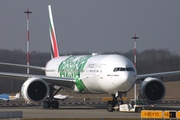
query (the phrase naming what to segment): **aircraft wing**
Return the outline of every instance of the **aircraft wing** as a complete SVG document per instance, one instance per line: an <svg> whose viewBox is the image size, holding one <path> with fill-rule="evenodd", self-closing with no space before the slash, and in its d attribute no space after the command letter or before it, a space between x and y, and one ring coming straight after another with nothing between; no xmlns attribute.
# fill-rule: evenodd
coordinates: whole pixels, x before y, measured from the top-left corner
<svg viewBox="0 0 180 120"><path fill-rule="evenodd" d="M42 75L36 75L28 74L14 73L4 72L0 72L0 77L13 78L23 80L25 81L26 80L29 78L34 78L32 77L42 79L48 83L50 83L60 86L68 88L72 88L75 84L75 80L71 78L67 78L53 77Z"/></svg>
<svg viewBox="0 0 180 120"><path fill-rule="evenodd" d="M165 72L155 73L147 74L137 75L136 81L138 82L145 79L145 78L149 77L162 78L169 76L171 76L180 75L180 71L172 71L170 72Z"/></svg>
<svg viewBox="0 0 180 120"><path fill-rule="evenodd" d="M17 64L9 63L0 62L1 65L5 65L12 66L21 67L34 69L43 70L44 72L45 68L46 67L41 67L28 65Z"/></svg>

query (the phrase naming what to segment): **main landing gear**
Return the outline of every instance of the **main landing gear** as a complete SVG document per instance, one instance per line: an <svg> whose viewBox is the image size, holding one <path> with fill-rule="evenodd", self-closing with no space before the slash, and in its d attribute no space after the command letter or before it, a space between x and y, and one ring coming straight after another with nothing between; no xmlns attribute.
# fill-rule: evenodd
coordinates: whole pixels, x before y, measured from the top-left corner
<svg viewBox="0 0 180 120"><path fill-rule="evenodd" d="M53 100L51 101L44 101L43 106L43 108L59 108L59 102L57 100Z"/></svg>
<svg viewBox="0 0 180 120"><path fill-rule="evenodd" d="M50 90L49 92L49 96L48 100L45 100L43 104L43 108L59 108L59 102L58 101L54 99L54 95L55 95L62 89L64 88L60 87L54 94L54 92L56 89L55 90L53 85L51 85L49 86Z"/></svg>
<svg viewBox="0 0 180 120"><path fill-rule="evenodd" d="M117 108L119 108L119 105L122 104L123 104L123 99L122 101L123 94L125 97L126 93L120 92L115 93L117 94L111 94L113 98L113 100L112 101L108 101L107 106L106 108L108 112L113 112L115 109L117 105ZM118 101L118 96L120 98Z"/></svg>

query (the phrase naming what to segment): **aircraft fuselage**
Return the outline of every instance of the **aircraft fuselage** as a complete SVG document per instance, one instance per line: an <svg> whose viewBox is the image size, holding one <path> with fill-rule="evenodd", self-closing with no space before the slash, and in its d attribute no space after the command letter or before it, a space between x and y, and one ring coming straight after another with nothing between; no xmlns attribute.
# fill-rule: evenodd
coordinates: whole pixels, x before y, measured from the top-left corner
<svg viewBox="0 0 180 120"><path fill-rule="evenodd" d="M123 56L119 55L82 55L78 56L63 56L56 58L53 59L48 62L46 66L46 75L48 76L61 77L73 78L76 80L76 84L73 90L76 92L93 93L108 93L113 94L118 91L121 92L126 92L130 90L133 86L135 84L135 80L137 75L136 70L133 64L130 60Z"/></svg>

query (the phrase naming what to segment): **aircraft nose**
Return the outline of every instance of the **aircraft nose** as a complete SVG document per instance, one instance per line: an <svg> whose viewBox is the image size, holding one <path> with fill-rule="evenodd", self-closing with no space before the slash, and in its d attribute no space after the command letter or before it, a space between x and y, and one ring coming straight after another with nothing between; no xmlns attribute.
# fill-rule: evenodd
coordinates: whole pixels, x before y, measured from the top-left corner
<svg viewBox="0 0 180 120"><path fill-rule="evenodd" d="M136 78L136 74L133 72L123 72L125 73L121 74L118 81L120 81L118 83L118 87L120 91L128 91L132 88L135 83Z"/></svg>
<svg viewBox="0 0 180 120"><path fill-rule="evenodd" d="M124 79L124 82L135 82L136 74L131 72L126 72L122 75L122 79Z"/></svg>

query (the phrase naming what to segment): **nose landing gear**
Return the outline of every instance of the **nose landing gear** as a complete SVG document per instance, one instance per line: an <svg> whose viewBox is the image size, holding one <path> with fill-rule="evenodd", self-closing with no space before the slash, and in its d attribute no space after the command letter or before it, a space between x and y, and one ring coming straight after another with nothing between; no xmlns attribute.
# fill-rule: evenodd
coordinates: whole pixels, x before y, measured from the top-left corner
<svg viewBox="0 0 180 120"><path fill-rule="evenodd" d="M113 98L113 100L112 101L108 101L107 106L106 108L108 112L113 112L114 110L120 108L118 107L120 104L124 104L123 103L122 97L126 95L126 93L122 92L118 92L115 94L111 94ZM118 99L119 96L120 99Z"/></svg>

